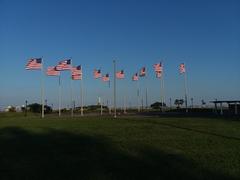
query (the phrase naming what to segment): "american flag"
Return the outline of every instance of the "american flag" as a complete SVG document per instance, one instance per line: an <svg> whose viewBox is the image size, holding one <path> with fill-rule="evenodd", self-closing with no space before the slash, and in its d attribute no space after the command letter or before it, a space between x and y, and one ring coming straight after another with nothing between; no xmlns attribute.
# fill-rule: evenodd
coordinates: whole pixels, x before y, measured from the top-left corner
<svg viewBox="0 0 240 180"><path fill-rule="evenodd" d="M161 78L162 76L162 71L158 72L156 72L156 76L157 78Z"/></svg>
<svg viewBox="0 0 240 180"><path fill-rule="evenodd" d="M56 70L59 71L67 70L71 70L72 66L71 68L71 59L66 59L68 60L64 60L60 61L56 67Z"/></svg>
<svg viewBox="0 0 240 180"><path fill-rule="evenodd" d="M138 81L139 80L138 75L138 73L135 73L132 78L133 81Z"/></svg>
<svg viewBox="0 0 240 180"><path fill-rule="evenodd" d="M142 69L141 67L140 74L139 76L142 77L146 76L146 68L144 66Z"/></svg>
<svg viewBox="0 0 240 180"><path fill-rule="evenodd" d="M102 77L102 81L106 82L110 81L109 74L107 74Z"/></svg>
<svg viewBox="0 0 240 180"><path fill-rule="evenodd" d="M76 67L72 67L71 74L72 72L72 79L75 80L82 80L82 68L80 65Z"/></svg>
<svg viewBox="0 0 240 180"><path fill-rule="evenodd" d="M185 64L183 63L181 63L179 67L180 74L182 74L186 72Z"/></svg>
<svg viewBox="0 0 240 180"><path fill-rule="evenodd" d="M82 80L82 75L72 75L72 80Z"/></svg>
<svg viewBox="0 0 240 180"><path fill-rule="evenodd" d="M28 63L26 65L25 69L28 70L38 70L42 68L42 59L40 58L32 58L34 59L29 59Z"/></svg>
<svg viewBox="0 0 240 180"><path fill-rule="evenodd" d="M94 70L94 78L97 79L102 77L100 68L99 70L95 69Z"/></svg>
<svg viewBox="0 0 240 180"><path fill-rule="evenodd" d="M157 72L162 72L163 70L162 63L158 63L153 65L154 69L154 70L157 74Z"/></svg>
<svg viewBox="0 0 240 180"><path fill-rule="evenodd" d="M60 72L56 70L56 67L48 67L46 73L48 76L59 76L60 74Z"/></svg>
<svg viewBox="0 0 240 180"><path fill-rule="evenodd" d="M124 77L124 71L122 70L117 72L116 73L116 78L119 79L123 79Z"/></svg>

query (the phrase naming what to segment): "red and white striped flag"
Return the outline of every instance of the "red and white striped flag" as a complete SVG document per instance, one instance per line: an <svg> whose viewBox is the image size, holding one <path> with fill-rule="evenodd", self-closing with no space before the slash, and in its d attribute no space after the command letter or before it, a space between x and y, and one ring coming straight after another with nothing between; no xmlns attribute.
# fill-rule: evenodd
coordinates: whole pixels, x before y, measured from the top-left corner
<svg viewBox="0 0 240 180"><path fill-rule="evenodd" d="M162 72L163 70L162 63L158 63L153 65L154 69L154 70L157 74L157 72Z"/></svg>
<svg viewBox="0 0 240 180"><path fill-rule="evenodd" d="M99 70L95 69L94 70L94 78L97 79L102 77L100 68Z"/></svg>
<svg viewBox="0 0 240 180"><path fill-rule="evenodd" d="M116 73L116 78L119 79L124 79L124 71L122 70L117 72Z"/></svg>
<svg viewBox="0 0 240 180"><path fill-rule="evenodd" d="M146 68L144 67L142 68L141 68L139 76L142 77L146 76Z"/></svg>
<svg viewBox="0 0 240 180"><path fill-rule="evenodd" d="M56 70L56 67L48 67L46 73L48 76L59 76L60 74L60 72Z"/></svg>
<svg viewBox="0 0 240 180"><path fill-rule="evenodd" d="M110 81L109 74L106 74L106 75L102 77L102 81L106 82Z"/></svg>
<svg viewBox="0 0 240 180"><path fill-rule="evenodd" d="M58 71L71 70L72 68L71 63L71 59L66 59L68 60L64 60L60 61L56 67L57 72Z"/></svg>
<svg viewBox="0 0 240 180"><path fill-rule="evenodd" d="M139 80L138 73L135 73L132 78L132 81L138 81Z"/></svg>
<svg viewBox="0 0 240 180"><path fill-rule="evenodd" d="M160 72L156 72L156 76L157 78L161 78L162 76L162 71Z"/></svg>
<svg viewBox="0 0 240 180"><path fill-rule="evenodd" d="M28 70L37 70L42 69L42 59L40 58L32 58L34 59L29 59L28 63L26 65L25 69Z"/></svg>
<svg viewBox="0 0 240 180"><path fill-rule="evenodd" d="M181 63L179 67L180 74L182 74L186 72L185 64L183 63Z"/></svg>
<svg viewBox="0 0 240 180"><path fill-rule="evenodd" d="M82 80L82 68L80 65L76 67L72 67L71 74L72 72L72 79L75 80Z"/></svg>

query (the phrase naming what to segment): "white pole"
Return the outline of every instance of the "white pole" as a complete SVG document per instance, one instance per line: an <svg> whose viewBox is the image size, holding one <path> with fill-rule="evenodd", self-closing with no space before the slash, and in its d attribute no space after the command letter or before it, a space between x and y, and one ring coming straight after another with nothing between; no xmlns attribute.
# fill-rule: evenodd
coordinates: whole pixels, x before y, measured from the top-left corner
<svg viewBox="0 0 240 180"><path fill-rule="evenodd" d="M146 105L146 110L148 107L147 108L148 105L148 85L147 81L148 83L147 79L148 75L147 77L147 72L144 79L145 89L146 87L145 92L145 99L146 97L145 101Z"/></svg>
<svg viewBox="0 0 240 180"><path fill-rule="evenodd" d="M164 75L164 71L165 67L164 69L164 63L161 65L163 66L162 75L162 94L163 102L162 100L163 109L164 107L165 109L164 104L166 104L165 95L165 90L164 77L165 73Z"/></svg>
<svg viewBox="0 0 240 180"><path fill-rule="evenodd" d="M71 117L73 117L73 94L72 81L72 76L71 79L70 84L71 98L71 104L70 102L71 106L70 105L71 108Z"/></svg>
<svg viewBox="0 0 240 180"><path fill-rule="evenodd" d="M58 96L59 100L58 99L59 102L59 118L61 115L61 73L59 76L59 98Z"/></svg>
<svg viewBox="0 0 240 180"><path fill-rule="evenodd" d="M164 79L164 70L162 73L162 87L163 101L163 108L165 108L164 105L165 103L166 105L165 101L166 103L165 98L165 86L164 82L165 84Z"/></svg>
<svg viewBox="0 0 240 180"><path fill-rule="evenodd" d="M126 96L124 96L124 114L126 114Z"/></svg>
<svg viewBox="0 0 240 180"><path fill-rule="evenodd" d="M71 93L70 91L71 95L71 104L70 102L71 110L71 117L73 117L73 89L72 85L73 87L72 83L73 79L72 81L72 70L70 70L71 75L70 76L70 89ZM72 62L72 58L71 60L71 64L74 64ZM71 67L72 67L72 66L71 65Z"/></svg>
<svg viewBox="0 0 240 180"><path fill-rule="evenodd" d="M103 98L99 97L100 103L100 111L101 117L103 114L103 110L102 103L102 99Z"/></svg>
<svg viewBox="0 0 240 180"><path fill-rule="evenodd" d="M114 118L118 117L117 116L116 101L116 62L114 59L113 63L114 69Z"/></svg>
<svg viewBox="0 0 240 180"><path fill-rule="evenodd" d="M163 81L161 76L160 78L160 92L161 106L161 110L163 113L163 89L162 91L163 87Z"/></svg>
<svg viewBox="0 0 240 180"><path fill-rule="evenodd" d="M185 95L185 103L186 113L188 113L188 104L187 100L188 102L187 91L187 77L186 72L185 70L184 77L184 81Z"/></svg>
<svg viewBox="0 0 240 180"><path fill-rule="evenodd" d="M148 108L148 88L146 86L146 111Z"/></svg>
<svg viewBox="0 0 240 180"><path fill-rule="evenodd" d="M109 104L108 109L109 107L109 114L111 114L111 100L109 100Z"/></svg>
<svg viewBox="0 0 240 180"><path fill-rule="evenodd" d="M79 81L81 81L80 86L81 84L81 116L85 115L83 113L83 74L82 75L82 79ZM81 69L82 71L82 66ZM81 72L83 73L83 71Z"/></svg>
<svg viewBox="0 0 240 180"><path fill-rule="evenodd" d="M222 101L220 104L220 114L223 115L223 110Z"/></svg>
<svg viewBox="0 0 240 180"><path fill-rule="evenodd" d="M140 112L140 90L139 79L137 82L137 98L138 108L138 112Z"/></svg>
<svg viewBox="0 0 240 180"><path fill-rule="evenodd" d="M41 69L42 73L41 78L41 96L42 106L42 110L41 117L44 118L44 68L43 57L42 59L42 65Z"/></svg>

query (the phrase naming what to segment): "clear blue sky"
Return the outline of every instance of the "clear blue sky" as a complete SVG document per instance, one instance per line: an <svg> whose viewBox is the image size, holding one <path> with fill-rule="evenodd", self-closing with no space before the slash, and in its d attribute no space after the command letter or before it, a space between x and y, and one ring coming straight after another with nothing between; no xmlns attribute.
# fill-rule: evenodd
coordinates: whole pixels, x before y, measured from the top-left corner
<svg viewBox="0 0 240 180"><path fill-rule="evenodd" d="M236 0L120 0L86 0L82 1L72 0L0 0L0 59L1 63L0 70L0 108L9 105L22 105L27 98L29 102L40 102L40 72L34 71L25 71L24 67L28 58L44 56L45 66L55 65L61 59L72 57L74 65L83 65L84 73L85 103L94 105L98 96L102 96L106 99L110 99L112 91L107 85L93 79L92 72L94 68L101 68L103 72L112 74L112 59L117 59L117 67L126 71L126 79L118 82L118 105L122 105L124 95L126 95L129 103L136 105L136 83L131 82L131 76L144 65L148 70L148 77L140 82L142 93L146 85L149 89L149 103L159 100L160 92L160 85L159 80L154 78L152 65L164 57L165 73L165 88L166 100L178 98L182 98L184 94L183 79L178 73L178 64L185 61L188 73L188 81L189 97L193 97L196 104L199 104L201 99L207 101L215 99L240 99L240 1ZM45 77L46 97L49 103L57 105L57 79L53 77ZM69 72L63 72L63 80L64 106L69 105L70 89ZM78 102L80 91L80 84L77 80L74 84L74 95Z"/></svg>

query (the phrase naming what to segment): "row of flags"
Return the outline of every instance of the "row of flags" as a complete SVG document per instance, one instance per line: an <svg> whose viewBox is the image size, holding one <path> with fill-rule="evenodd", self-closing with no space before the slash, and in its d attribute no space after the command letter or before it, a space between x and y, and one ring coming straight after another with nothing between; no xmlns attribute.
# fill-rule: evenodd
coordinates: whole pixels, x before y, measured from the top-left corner
<svg viewBox="0 0 240 180"><path fill-rule="evenodd" d="M46 71L46 75L51 76L59 76L59 116L61 116L61 87L60 72L63 71L70 71L71 73L71 79L74 80L82 80L83 76L82 66L81 65L77 66L72 66L72 62L71 59L67 59L59 62L56 66L52 66L48 67ZM42 58L31 58L27 63L25 69L28 70L40 70L44 70L43 66L43 62ZM163 81L163 65L160 61L160 63L154 64L153 67L157 78L161 78L161 88L164 88ZM94 78L96 79L100 79L104 82L108 82L110 88L110 77L108 73L102 76L101 69L94 69L93 74ZM179 66L179 70L180 74L185 74L184 82L185 88L185 97L186 113L187 111L187 97L186 76L186 70L185 65L186 64L182 63ZM146 75L146 67L142 67L139 72L135 73L132 77L133 82L134 81L138 81L140 76L141 77L145 77ZM44 97L43 78L42 81L41 93L42 99L42 118L44 118ZM124 70L121 70L116 72L114 78L120 79L124 79L125 75ZM82 102L81 111L81 115L83 115L83 90L81 90L81 96ZM114 89L114 104L116 104L116 94L116 89ZM73 105L72 94L71 97L71 102L72 106L71 114L73 117ZM113 117L116 117L116 105L115 106L115 116ZM81 89L82 87L82 81L80 81L81 83ZM138 98L139 96L139 88L138 90ZM164 101L162 97L162 105ZM71 87L71 94L72 92L72 85Z"/></svg>
<svg viewBox="0 0 240 180"><path fill-rule="evenodd" d="M71 72L71 76L73 80L82 80L82 78L83 74L81 65L77 66L72 66L71 62L71 58L66 60L60 61L56 66L48 67L46 73L49 76L58 76L60 75L60 71L70 70ZM27 64L25 69L28 70L35 70L42 69L42 59L40 58L34 58L29 60ZM103 76L100 69L94 69L93 74L94 78L97 79L102 79L102 81L106 82L110 81L110 77L108 73L104 75ZM153 65L154 70L157 78L161 78L163 73L163 65L162 63L158 63ZM146 69L147 68L143 67L140 70L139 74L135 73L132 77L133 82L134 81L138 81L140 76L141 77L145 77L146 75ZM124 79L125 75L124 70L121 70L116 72L116 78L119 79ZM186 72L185 64L181 63L179 67L179 71L181 75L182 74Z"/></svg>

